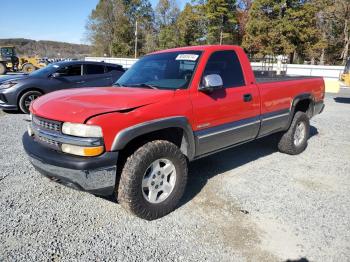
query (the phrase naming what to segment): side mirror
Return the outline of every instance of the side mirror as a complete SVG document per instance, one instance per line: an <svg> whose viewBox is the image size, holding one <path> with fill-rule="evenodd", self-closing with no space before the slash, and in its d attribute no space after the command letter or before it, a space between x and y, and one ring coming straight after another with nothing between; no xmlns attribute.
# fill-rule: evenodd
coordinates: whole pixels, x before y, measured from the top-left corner
<svg viewBox="0 0 350 262"><path fill-rule="evenodd" d="M57 73L54 73L50 76L53 78L57 78L61 77L61 74L56 72Z"/></svg>
<svg viewBox="0 0 350 262"><path fill-rule="evenodd" d="M221 76L217 74L211 74L205 76L202 81L202 85L199 87L199 91L204 92L212 92L216 89L221 89L223 86L223 82Z"/></svg>

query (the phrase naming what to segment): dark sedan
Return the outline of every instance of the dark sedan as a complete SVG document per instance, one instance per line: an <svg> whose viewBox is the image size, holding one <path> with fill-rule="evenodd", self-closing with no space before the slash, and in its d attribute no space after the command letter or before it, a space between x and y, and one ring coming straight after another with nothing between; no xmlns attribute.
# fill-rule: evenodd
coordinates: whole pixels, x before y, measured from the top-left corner
<svg viewBox="0 0 350 262"><path fill-rule="evenodd" d="M28 75L21 75L5 76L0 79L0 109L11 110L20 110L25 113L29 113L29 106L32 101L42 95L54 91L63 89L89 87L100 87L111 86L124 73L124 69L119 65L100 62L74 61L70 61L68 62L60 62L51 64L46 67L36 71Z"/></svg>

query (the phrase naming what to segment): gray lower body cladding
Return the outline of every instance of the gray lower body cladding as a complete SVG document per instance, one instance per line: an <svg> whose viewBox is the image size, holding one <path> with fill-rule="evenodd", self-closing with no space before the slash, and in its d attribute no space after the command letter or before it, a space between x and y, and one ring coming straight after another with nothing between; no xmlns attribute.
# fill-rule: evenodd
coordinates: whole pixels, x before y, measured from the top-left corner
<svg viewBox="0 0 350 262"><path fill-rule="evenodd" d="M275 133L286 130L288 129L294 112L288 108L280 110L241 120L205 129L195 132L196 150L196 159L218 151L246 142ZM322 112L324 108L323 100L313 104L312 115L313 116Z"/></svg>
<svg viewBox="0 0 350 262"><path fill-rule="evenodd" d="M195 132L196 142L196 155L203 155L226 147L234 144L253 139L256 137L260 127L260 121L259 117L250 118L222 125L209 128Z"/></svg>

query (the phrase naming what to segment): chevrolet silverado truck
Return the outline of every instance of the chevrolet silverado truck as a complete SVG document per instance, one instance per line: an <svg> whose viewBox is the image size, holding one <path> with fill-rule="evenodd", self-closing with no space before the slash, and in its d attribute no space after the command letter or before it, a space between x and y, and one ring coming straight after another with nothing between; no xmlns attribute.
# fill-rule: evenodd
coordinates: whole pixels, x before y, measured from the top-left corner
<svg viewBox="0 0 350 262"><path fill-rule="evenodd" d="M53 92L37 99L30 105L31 121L27 131L23 136L23 144L31 162L39 172L57 182L98 195L115 195L119 203L136 216L149 220L160 218L174 210L183 195L186 185L189 162L228 148L273 134L278 138L276 145L281 152L293 155L299 154L306 148L310 127L309 119L323 110L325 91L323 79L307 77L275 77L255 78L249 60L241 47L227 45L178 48L160 51L145 56L132 66L112 87L104 88L75 89Z"/></svg>

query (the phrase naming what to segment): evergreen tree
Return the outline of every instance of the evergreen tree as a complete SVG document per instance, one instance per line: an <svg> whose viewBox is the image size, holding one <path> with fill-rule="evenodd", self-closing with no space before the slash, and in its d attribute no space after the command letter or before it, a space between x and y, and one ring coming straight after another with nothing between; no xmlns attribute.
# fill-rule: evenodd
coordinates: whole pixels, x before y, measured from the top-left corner
<svg viewBox="0 0 350 262"><path fill-rule="evenodd" d="M153 11L148 0L100 0L96 7L90 15L86 26L88 37L94 48L94 53L97 55L118 56L124 56L128 57L134 55L135 27L136 20L140 20L139 37L140 35L140 52L144 53L150 50L145 50L147 45L145 45L148 33L150 33L153 29Z"/></svg>
<svg viewBox="0 0 350 262"><path fill-rule="evenodd" d="M225 44L231 44L238 43L238 25L236 17L236 0L207 0L203 5L204 12L206 21L207 31L207 44L218 44L220 43Z"/></svg>
<svg viewBox="0 0 350 262"><path fill-rule="evenodd" d="M292 40L295 36L295 28L292 23L288 21L290 10L287 11L287 5L284 0L273 1L271 0L257 0L253 2L246 27L246 31L243 42L243 46L252 53L257 53L265 55L268 54L288 54L294 51L295 47ZM291 9L290 5L288 9Z"/></svg>
<svg viewBox="0 0 350 262"><path fill-rule="evenodd" d="M94 48L94 53L97 55L106 55L110 56L118 54L127 54L129 48L128 46L128 42L124 40L124 36L127 32L129 28L129 23L127 18L125 14L125 9L122 0L100 0L96 7L90 15L86 26L88 37Z"/></svg>
<svg viewBox="0 0 350 262"><path fill-rule="evenodd" d="M204 27L203 18L201 10L198 6L194 6L190 4L186 4L185 8L181 13L178 19L177 23L177 27L179 31L179 37L180 35L179 44L182 46L186 46L202 44L204 41Z"/></svg>
<svg viewBox="0 0 350 262"><path fill-rule="evenodd" d="M325 10L325 18L327 21L327 39L328 43L327 50L329 60L334 61L340 60L342 64L345 64L347 58L348 58L350 50L350 0L333 0L331 5L328 6Z"/></svg>
<svg viewBox="0 0 350 262"><path fill-rule="evenodd" d="M129 45L134 47L135 43L135 39L136 23L137 21L137 30L138 44L137 42L138 50L138 55L145 54L155 50L155 45L153 42L154 39L149 36L154 35L154 12L150 3L148 0L124 0L124 4L126 8L126 14L129 20L131 27L129 30L130 34L130 41Z"/></svg>
<svg viewBox="0 0 350 262"><path fill-rule="evenodd" d="M321 7L317 1L281 0L276 1L266 0L255 0L250 11L245 34L243 41L243 46L252 53L258 53L263 55L270 54L280 54L289 55L292 61L296 57L313 61L322 51L327 46L323 38L321 29L318 25L317 15Z"/></svg>
<svg viewBox="0 0 350 262"><path fill-rule="evenodd" d="M159 49L163 49L177 47L179 44L179 31L177 27L177 22L180 12L175 0L160 0L157 5L156 10L156 27L158 31L158 45Z"/></svg>

